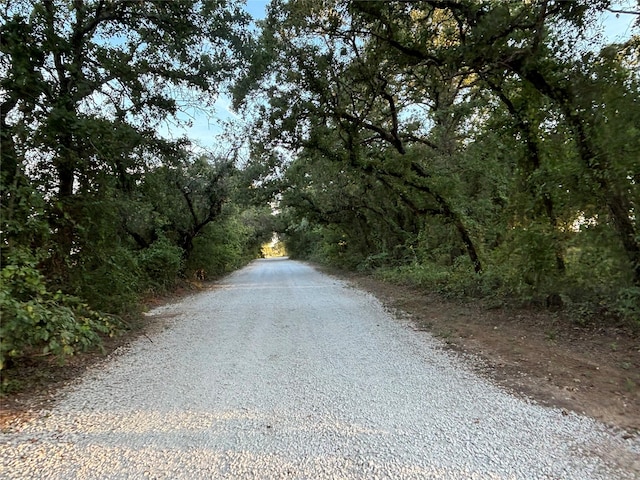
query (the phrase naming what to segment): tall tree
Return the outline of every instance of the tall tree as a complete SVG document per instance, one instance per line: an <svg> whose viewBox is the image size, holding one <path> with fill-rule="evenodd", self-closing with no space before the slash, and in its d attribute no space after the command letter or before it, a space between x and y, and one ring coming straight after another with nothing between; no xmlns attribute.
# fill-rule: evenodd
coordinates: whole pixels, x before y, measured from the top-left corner
<svg viewBox="0 0 640 480"><path fill-rule="evenodd" d="M605 0L598 2L521 2L431 1L401 2L353 2L353 9L366 19L368 31L376 38L387 43L413 64L457 65L457 69L465 69L483 76L491 75L502 76L513 74L554 104L571 130L575 149L591 181L608 210L608 215L628 258L628 263L636 285L640 285L640 246L636 216L627 192L636 186L624 175L618 175L605 145L597 144L598 132L603 126L603 117L599 108L594 108L602 92L607 87L592 71L589 63L560 51L560 42L555 47L549 43L549 38L558 38L556 26L562 23L575 28L576 36L567 40L574 45L581 39L580 33L597 13L610 8L612 2ZM430 42L436 32L435 16L443 11L455 21L455 28L450 31L455 39L454 45L444 43L434 47ZM620 96L631 94L627 83L620 82L615 86ZM429 27L413 35L418 19Z"/></svg>
<svg viewBox="0 0 640 480"><path fill-rule="evenodd" d="M363 33L361 22L351 14L345 1L320 4L298 1L286 3L273 2L271 13L264 26L262 44L266 52L255 61L253 75L238 84L237 92L240 99L252 82L273 80L268 88L270 107L265 113L270 124L271 141L290 137L298 141L293 147L314 146L303 141L316 126L328 126L341 132L340 139L351 153L350 159L358 168L376 171L378 175L388 176L390 172L403 176L440 205L440 214L449 220L458 232L476 271L482 270L479 252L462 213L451 202L444 191L438 189L428 166L436 157L449 158L456 153L461 117L453 107L466 87L463 76L453 68L436 70L428 64L420 68L398 61L393 49ZM365 149L388 145L404 156L409 146L415 144L427 146L426 157L408 156L399 162L408 165L401 174L396 167L378 162L363 162ZM427 116L416 121L416 111L425 112ZM264 69L265 59L270 60L271 70Z"/></svg>
<svg viewBox="0 0 640 480"><path fill-rule="evenodd" d="M5 93L2 109L3 149L14 166L47 173L31 179L56 199L50 202L51 227L55 233L58 256L63 259L72 251L77 228L74 218L78 209L75 205L83 175L104 169L105 163L115 165L118 176L145 166L122 162L123 154L116 154L99 141L99 137L123 126L141 132L135 137L121 137L121 144L129 140L128 149L135 150L142 143L153 144L157 126L185 107L185 103L211 105L223 82L240 68L245 49L249 47L245 27L248 20L238 5L219 0L146 1L142 2L98 0L54 0L10 2L4 9L0 35L4 57L2 87ZM23 143L21 160L16 157L14 145L18 139Z"/></svg>

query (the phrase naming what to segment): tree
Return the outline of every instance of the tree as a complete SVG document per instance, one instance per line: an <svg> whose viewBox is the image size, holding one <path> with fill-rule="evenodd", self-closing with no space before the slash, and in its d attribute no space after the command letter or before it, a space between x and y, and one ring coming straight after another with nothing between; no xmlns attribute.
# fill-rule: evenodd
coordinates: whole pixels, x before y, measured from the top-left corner
<svg viewBox="0 0 640 480"><path fill-rule="evenodd" d="M353 8L367 20L370 34L387 44L413 64L455 65L486 78L514 75L554 104L571 130L576 151L587 173L606 206L614 228L626 253L635 284L640 286L640 243L633 213L634 209L625 192L635 187L626 178L615 174L607 149L596 143L597 133L603 126L600 109L594 108L605 85L590 71L589 62L576 60L560 51L562 38L555 47L545 39L554 38L554 25L562 22L575 26L579 35L594 14L610 7L611 2L535 2L531 3L477 2L469 0L460 2L437 1L389 2L353 2ZM455 21L456 28L452 30L455 40L454 46L443 44L434 49L430 42L436 32L433 28L420 35L407 35L416 19L434 26L434 16L442 10ZM630 93L625 83L617 83L616 89L622 97ZM495 83L488 85L497 93ZM398 22L408 26L398 29Z"/></svg>
<svg viewBox="0 0 640 480"><path fill-rule="evenodd" d="M146 173L141 180L140 192L147 206L137 211L125 212L125 228L134 238L140 247L145 248L155 241L161 233L169 238L184 251L184 256L188 257L193 248L193 241L209 223L214 222L222 213L223 207L228 201L234 167L229 160L201 156L194 159L188 157L179 162L166 163Z"/></svg>
<svg viewBox="0 0 640 480"><path fill-rule="evenodd" d="M140 134L127 147L134 150L142 144L153 144L155 125L178 112L183 106L177 96L181 94L195 102L211 104L220 86L240 65L243 49L248 46L244 27L246 19L237 6L218 1L98 1L12 1L3 12L2 50L5 55L2 87L5 92L3 104L3 149L13 161L9 170L15 172L21 163L30 162L46 174L37 179L39 186L56 197L49 204L51 226L55 233L58 256L63 259L72 251L76 232L74 216L79 184L84 173L93 173L112 163L122 173L145 167L131 162L136 157L115 154L97 140L112 129L133 128ZM16 158L15 145L20 137L22 160ZM11 173L5 180L10 183L17 173ZM129 138L121 139L121 147Z"/></svg>
<svg viewBox="0 0 640 480"><path fill-rule="evenodd" d="M419 72L395 61L394 52L386 46L361 34L361 25L341 2L319 5L302 2L274 3L262 36L262 44L267 52L258 56L252 76L240 82L236 92L240 101L250 87L261 79L272 80L268 87L270 108L261 110L269 123L267 141L289 139L286 146L311 148L314 144L304 141L313 129L323 126L337 129L340 133L339 139L352 154L348 157L357 167L388 177L392 171L399 174L396 167L377 162L360 162L366 155L358 153L367 148L378 149L381 142L406 155L409 144L427 145L425 160L412 156L398 162L409 165L400 175L439 204L439 214L447 218L458 232L476 271L482 270L478 249L460 211L447 199L447 195L435 187L428 165L436 157L450 157L455 154L461 115L450 115L464 85L464 76L458 75L455 70L434 70L428 65ZM429 112L426 119L406 121L418 109ZM265 59L271 60L271 70L264 69ZM410 81L415 87L409 90L402 85Z"/></svg>
<svg viewBox="0 0 640 480"><path fill-rule="evenodd" d="M238 2L219 0L136 1L122 0L19 0L2 3L0 35L0 144L2 159L0 177L2 200L0 259L3 269L3 284L0 306L3 316L1 360L37 353L66 355L99 342L99 333L109 333L116 322L110 314L128 314L144 290L170 287L184 270L185 257L193 248L193 242L219 215L228 196L228 182L233 169L229 163L190 158L187 139L163 140L162 127L169 128L183 108L209 108L227 81L239 72L251 46L247 17ZM160 196L177 201L177 206L164 204ZM149 191L151 181L161 189Z"/></svg>
<svg viewBox="0 0 640 480"><path fill-rule="evenodd" d="M416 254L409 262L438 264L476 284L476 291L501 291L526 299L579 298L604 296L614 306L616 294L638 285L637 146L638 50L637 36L620 46L591 42L591 48L576 49L591 41L588 28L601 12L611 8L611 1L529 2L423 0L377 2L336 0L318 3L273 1L248 72L235 86L236 104L255 105L254 151L289 150L288 160L277 168L286 172L281 187L290 252L313 252L338 243L337 253L357 264L405 245ZM602 258L591 286L585 272L597 257Z"/></svg>

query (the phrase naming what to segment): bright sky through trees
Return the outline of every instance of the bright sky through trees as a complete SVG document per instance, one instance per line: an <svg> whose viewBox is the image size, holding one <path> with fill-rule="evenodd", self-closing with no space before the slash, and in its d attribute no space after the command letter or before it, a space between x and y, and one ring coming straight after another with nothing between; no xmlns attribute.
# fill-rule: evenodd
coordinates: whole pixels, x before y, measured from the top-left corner
<svg viewBox="0 0 640 480"><path fill-rule="evenodd" d="M222 136L224 131L221 123L239 117L231 110L231 100L225 95L220 95L216 102L213 112L191 107L178 116L183 122L189 122L189 125L183 126L171 125L168 129L168 136L174 138L187 136L195 145L197 151L201 148L217 151L224 150L225 140ZM245 10L256 20L264 19L269 0L246 0ZM163 130L167 130L166 125Z"/></svg>

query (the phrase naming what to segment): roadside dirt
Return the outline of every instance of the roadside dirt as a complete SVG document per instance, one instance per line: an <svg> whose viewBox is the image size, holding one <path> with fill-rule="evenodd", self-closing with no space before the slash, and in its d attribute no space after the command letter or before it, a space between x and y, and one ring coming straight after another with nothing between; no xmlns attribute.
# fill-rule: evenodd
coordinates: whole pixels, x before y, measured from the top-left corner
<svg viewBox="0 0 640 480"><path fill-rule="evenodd" d="M640 433L640 338L638 334L622 328L595 326L578 326L554 312L526 310L486 309L479 303L465 303L448 300L411 287L395 285L379 281L369 276L330 272L375 295L396 314L410 319L416 330L428 331L445 342L448 348L480 358L478 371L505 388L543 404L582 413L631 435ZM121 337L106 341L104 353L95 352L75 356L62 367L52 362L25 363L17 373L26 386L19 392L0 398L0 431L13 422L24 420L51 403L62 386L79 378L88 367L105 360L109 354L136 338L163 327L164 318L145 317L143 326ZM216 288L214 283L184 288L168 297L149 299L147 304L151 307L175 300L201 289Z"/></svg>
<svg viewBox="0 0 640 480"><path fill-rule="evenodd" d="M411 287L394 285L366 276L351 274L337 274L355 285L374 294L388 308L398 315L408 317L416 330L424 330L443 340L451 349L481 358L478 371L508 390L534 400L538 403L584 414L631 435L640 433L640 338L638 333L624 328L597 326L578 326L557 312L517 309L488 309L477 303L451 301Z"/></svg>

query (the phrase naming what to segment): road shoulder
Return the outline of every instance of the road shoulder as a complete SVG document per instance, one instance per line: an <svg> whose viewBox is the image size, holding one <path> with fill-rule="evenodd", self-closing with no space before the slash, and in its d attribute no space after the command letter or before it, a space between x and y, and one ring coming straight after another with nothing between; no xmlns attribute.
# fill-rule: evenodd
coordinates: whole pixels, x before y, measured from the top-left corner
<svg viewBox="0 0 640 480"><path fill-rule="evenodd" d="M528 309L488 309L477 303L454 301L407 286L399 286L380 281L370 276L330 272L373 294L397 316L410 320L414 329L428 332L442 340L446 347L461 353L474 355L476 371L516 394L525 396L541 404L560 408L589 416L621 432L626 437L640 434L640 340L637 334L621 327L581 326L572 323L557 312Z"/></svg>

